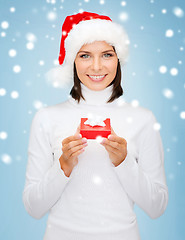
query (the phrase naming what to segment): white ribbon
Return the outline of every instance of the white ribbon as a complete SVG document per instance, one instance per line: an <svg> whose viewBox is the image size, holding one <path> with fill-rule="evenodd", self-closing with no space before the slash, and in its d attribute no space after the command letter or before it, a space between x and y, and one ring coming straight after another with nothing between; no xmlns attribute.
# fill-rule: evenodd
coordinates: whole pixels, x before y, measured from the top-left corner
<svg viewBox="0 0 185 240"><path fill-rule="evenodd" d="M107 125L103 122L103 121L106 119L100 116L92 116L94 115L90 116L89 117L84 123L85 125L96 126L102 126L103 127Z"/></svg>

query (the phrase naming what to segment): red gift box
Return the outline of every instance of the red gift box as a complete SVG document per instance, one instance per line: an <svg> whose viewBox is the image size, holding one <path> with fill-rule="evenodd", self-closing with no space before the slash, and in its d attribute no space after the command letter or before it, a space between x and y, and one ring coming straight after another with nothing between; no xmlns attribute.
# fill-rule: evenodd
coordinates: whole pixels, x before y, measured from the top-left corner
<svg viewBox="0 0 185 240"><path fill-rule="evenodd" d="M104 122L106 126L97 126L99 125L93 126L84 124L84 122L89 118L81 118L80 130L80 135L81 133L82 137L84 137L88 139L95 139L99 136L106 138L111 134L110 118L105 119L103 122Z"/></svg>

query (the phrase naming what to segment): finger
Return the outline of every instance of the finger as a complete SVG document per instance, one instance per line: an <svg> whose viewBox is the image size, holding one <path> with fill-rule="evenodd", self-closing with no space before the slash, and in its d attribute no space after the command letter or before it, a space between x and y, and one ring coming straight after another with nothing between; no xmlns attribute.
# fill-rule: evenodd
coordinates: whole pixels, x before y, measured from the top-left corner
<svg viewBox="0 0 185 240"><path fill-rule="evenodd" d="M80 149L71 155L72 159L74 157L76 157L85 151L85 149L83 148L81 149Z"/></svg>
<svg viewBox="0 0 185 240"><path fill-rule="evenodd" d="M107 146L111 147L116 150L119 151L121 150L123 146L117 142L109 141L107 138L104 143L101 143L105 146Z"/></svg>
<svg viewBox="0 0 185 240"><path fill-rule="evenodd" d="M74 155L75 157L75 153L84 148L85 148L85 145L79 145L70 149L68 149L63 152L65 156L66 159L70 160L70 157L71 159Z"/></svg>
<svg viewBox="0 0 185 240"><path fill-rule="evenodd" d="M77 147L76 147L72 149L71 148L68 152L69 156L69 159L74 159L74 157L78 156L80 154L85 151L85 146L79 146Z"/></svg>
<svg viewBox="0 0 185 240"><path fill-rule="evenodd" d="M119 156L120 151L118 149L114 148L113 147L108 145L104 145L104 146L109 153L114 154L117 156L118 154Z"/></svg>
<svg viewBox="0 0 185 240"><path fill-rule="evenodd" d="M70 136L66 138L62 141L62 145L69 143L69 142L77 140L82 138L82 135L80 134L76 134L71 136Z"/></svg>
<svg viewBox="0 0 185 240"><path fill-rule="evenodd" d="M67 144L66 143L67 150L73 149L74 147L83 146L83 147L87 145L87 139L85 138L83 138L77 141L73 141Z"/></svg>
<svg viewBox="0 0 185 240"><path fill-rule="evenodd" d="M121 144L126 144L126 140L125 139L120 137L116 135L112 135L112 134L108 136L108 140L115 142L117 142Z"/></svg>
<svg viewBox="0 0 185 240"><path fill-rule="evenodd" d="M81 146L80 145L84 146L84 144L87 144L87 139L86 138L82 138L82 139L77 140L69 142L70 143L64 144L62 149L65 151L67 151L77 146Z"/></svg>
<svg viewBox="0 0 185 240"><path fill-rule="evenodd" d="M74 147L68 150L68 153L69 157L73 157L76 152L84 148L84 146L83 145L79 145L79 146Z"/></svg>

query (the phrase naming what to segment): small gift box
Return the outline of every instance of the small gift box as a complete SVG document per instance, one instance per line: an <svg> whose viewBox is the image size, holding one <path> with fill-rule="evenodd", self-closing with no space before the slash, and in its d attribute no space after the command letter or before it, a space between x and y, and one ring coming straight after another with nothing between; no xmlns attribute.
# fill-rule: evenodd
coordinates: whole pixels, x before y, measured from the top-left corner
<svg viewBox="0 0 185 240"><path fill-rule="evenodd" d="M80 134L84 137L88 139L95 139L100 136L101 137L107 138L111 133L110 118L104 119L101 117L91 117L87 118L81 118L80 130Z"/></svg>

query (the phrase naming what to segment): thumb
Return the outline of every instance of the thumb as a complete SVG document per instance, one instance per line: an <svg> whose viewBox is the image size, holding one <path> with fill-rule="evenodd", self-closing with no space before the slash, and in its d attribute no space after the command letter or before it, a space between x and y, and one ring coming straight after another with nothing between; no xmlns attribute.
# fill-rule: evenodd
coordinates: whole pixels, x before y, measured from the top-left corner
<svg viewBox="0 0 185 240"><path fill-rule="evenodd" d="M76 134L80 134L80 123L79 126L78 126L76 131L75 134L76 136Z"/></svg>
<svg viewBox="0 0 185 240"><path fill-rule="evenodd" d="M114 131L112 127L111 128L111 134L113 135L117 135Z"/></svg>

